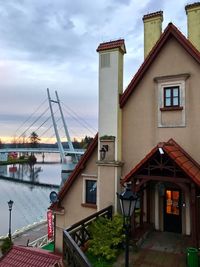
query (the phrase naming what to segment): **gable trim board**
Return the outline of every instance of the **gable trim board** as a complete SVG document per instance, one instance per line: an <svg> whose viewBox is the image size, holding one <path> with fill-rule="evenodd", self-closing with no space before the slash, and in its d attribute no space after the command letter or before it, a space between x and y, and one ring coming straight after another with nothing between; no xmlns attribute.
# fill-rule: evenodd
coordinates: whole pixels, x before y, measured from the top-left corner
<svg viewBox="0 0 200 267"><path fill-rule="evenodd" d="M77 165L72 173L64 184L61 190L59 191L58 196L58 202L53 204L49 207L49 209L56 210L61 208L60 205L61 202L64 198L69 189L72 185L80 173L84 168L86 163L98 145L98 135L97 133L95 137L93 140L86 151L82 157L79 161Z"/></svg>
<svg viewBox="0 0 200 267"><path fill-rule="evenodd" d="M167 27L156 44L151 51L133 78L124 92L120 97L120 107L123 108L130 96L143 77L143 76L149 68L164 45L166 44L167 40L173 37L177 40L184 49L200 64L200 53L191 43L172 23L169 23Z"/></svg>

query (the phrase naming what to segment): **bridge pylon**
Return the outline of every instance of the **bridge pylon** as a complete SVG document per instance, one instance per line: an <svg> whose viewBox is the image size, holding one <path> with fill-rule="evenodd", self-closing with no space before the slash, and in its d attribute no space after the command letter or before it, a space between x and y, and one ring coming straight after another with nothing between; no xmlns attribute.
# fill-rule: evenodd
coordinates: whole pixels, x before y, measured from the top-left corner
<svg viewBox="0 0 200 267"><path fill-rule="evenodd" d="M64 117L61 106L57 91L55 91L56 99L57 100L53 100L51 99L49 89L47 88L48 99L49 101L49 106L51 114L53 124L56 137L60 154L62 165L62 173L66 173L66 175L67 179L69 175L70 175L74 168L77 163L77 156L74 149L69 133ZM69 155L65 155L65 153L59 134L56 123L53 110L52 103L52 102L58 104L59 109L66 136L69 147L73 154Z"/></svg>

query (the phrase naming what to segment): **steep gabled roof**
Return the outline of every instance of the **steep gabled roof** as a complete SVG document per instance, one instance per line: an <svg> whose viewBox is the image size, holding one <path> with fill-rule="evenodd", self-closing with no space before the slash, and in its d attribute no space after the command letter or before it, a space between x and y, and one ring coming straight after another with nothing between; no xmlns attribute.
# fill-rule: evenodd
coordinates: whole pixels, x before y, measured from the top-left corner
<svg viewBox="0 0 200 267"><path fill-rule="evenodd" d="M62 188L59 192L58 195L58 202L50 206L50 209L54 210L59 209L60 202L62 201L66 194L69 189L76 179L77 177L84 168L86 163L98 145L98 135L97 133L95 137L84 154L76 166L74 170L67 180L64 184Z"/></svg>
<svg viewBox="0 0 200 267"><path fill-rule="evenodd" d="M3 256L0 260L0 266L3 267L28 267L26 266L33 267L44 267L44 266L48 267L52 267L62 259L62 256L59 256L51 253L42 249L39 249L27 247L17 246L13 246L8 253Z"/></svg>
<svg viewBox="0 0 200 267"><path fill-rule="evenodd" d="M158 150L161 146L164 151L179 167L187 176L191 178L191 180L195 182L199 187L200 185L200 166L185 150L172 139L171 138L168 142L160 143L155 147L146 155L144 159L139 162L127 175L123 178L121 183L123 184L131 180L131 176L132 178L138 171L142 169L144 165L149 161Z"/></svg>
<svg viewBox="0 0 200 267"><path fill-rule="evenodd" d="M175 38L186 51L199 63L200 63L200 53L180 31L171 23L170 22L161 36L158 41L149 54L137 72L120 98L120 107L123 108L129 97L135 89L136 87L143 77L143 76L149 68L155 59L162 48L171 37Z"/></svg>

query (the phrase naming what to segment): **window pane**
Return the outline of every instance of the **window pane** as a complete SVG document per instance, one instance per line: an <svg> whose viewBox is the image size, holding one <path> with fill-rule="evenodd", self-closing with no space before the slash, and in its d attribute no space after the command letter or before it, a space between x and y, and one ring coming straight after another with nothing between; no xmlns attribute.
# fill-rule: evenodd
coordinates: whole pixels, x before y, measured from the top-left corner
<svg viewBox="0 0 200 267"><path fill-rule="evenodd" d="M86 180L86 203L96 204L96 188L97 182L94 180Z"/></svg>
<svg viewBox="0 0 200 267"><path fill-rule="evenodd" d="M171 95L171 89L165 89L165 97L170 97Z"/></svg>
<svg viewBox="0 0 200 267"><path fill-rule="evenodd" d="M165 106L171 106L171 98L165 98Z"/></svg>
<svg viewBox="0 0 200 267"><path fill-rule="evenodd" d="M178 106L179 105L178 101L178 97L174 97L173 100L173 106Z"/></svg>
<svg viewBox="0 0 200 267"><path fill-rule="evenodd" d="M173 95L174 97L178 97L178 88L174 88L173 91Z"/></svg>

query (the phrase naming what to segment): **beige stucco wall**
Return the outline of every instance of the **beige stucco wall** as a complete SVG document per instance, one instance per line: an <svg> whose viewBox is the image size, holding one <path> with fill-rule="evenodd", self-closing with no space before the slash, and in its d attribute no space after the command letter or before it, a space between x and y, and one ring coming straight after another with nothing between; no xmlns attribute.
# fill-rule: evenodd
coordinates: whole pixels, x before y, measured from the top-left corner
<svg viewBox="0 0 200 267"><path fill-rule="evenodd" d="M196 160L200 163L200 121L199 117L200 105L200 75L200 66L179 44L175 39L171 39L162 49L153 63L123 108L122 123L122 135L123 139L122 150L122 159L124 163L123 170L123 175L126 175L140 160L144 158L146 154L150 152L153 147L161 141L166 141L172 138L177 142ZM158 85L154 78L158 77L182 74L186 73L190 74L190 76L185 82L185 115L186 121L184 127L158 127ZM177 120L177 112L172 111L168 111L167 119L169 120L169 115L174 116Z"/></svg>
<svg viewBox="0 0 200 267"><path fill-rule="evenodd" d="M100 210L110 205L115 205L115 196L117 191L116 190L115 183L118 181L115 181L115 175L116 177L115 171L115 167L111 166L99 166L98 169L99 184L98 185L98 204L99 210Z"/></svg>
<svg viewBox="0 0 200 267"><path fill-rule="evenodd" d="M83 193L84 189L83 190L84 185L83 182L86 177L94 179L97 179L97 167L96 163L97 159L97 149L96 149L91 156L86 166L81 172L78 176L73 184L70 188L66 195L61 204L62 207L64 207L64 214L56 214L56 251L62 251L62 247L63 229L65 229L69 226L75 223L96 212L96 208L83 207L81 204L83 203L84 199Z"/></svg>

